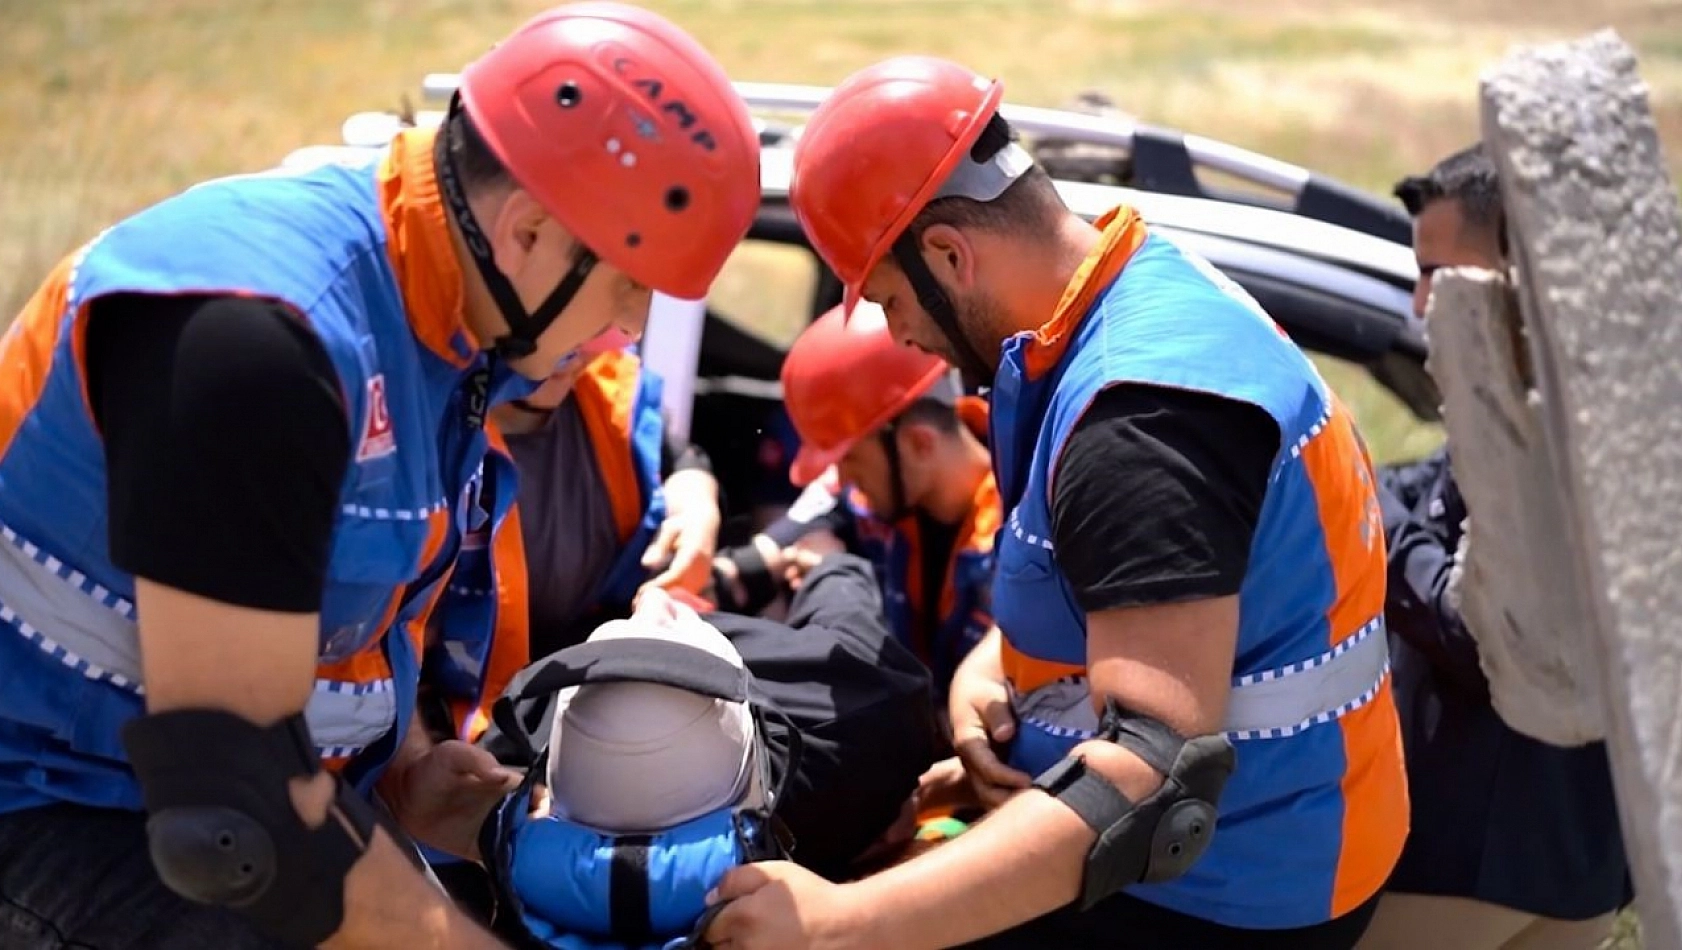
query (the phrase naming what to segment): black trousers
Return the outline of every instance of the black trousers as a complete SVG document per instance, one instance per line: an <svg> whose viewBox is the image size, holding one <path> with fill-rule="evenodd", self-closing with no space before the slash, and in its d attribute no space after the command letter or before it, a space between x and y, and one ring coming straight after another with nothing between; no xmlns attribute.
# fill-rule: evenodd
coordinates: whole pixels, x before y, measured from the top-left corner
<svg viewBox="0 0 1682 950"><path fill-rule="evenodd" d="M189 902L169 890L160 880L151 862L143 813L91 808L66 804L42 807L0 816L0 949L22 950L285 950L233 911Z"/></svg>

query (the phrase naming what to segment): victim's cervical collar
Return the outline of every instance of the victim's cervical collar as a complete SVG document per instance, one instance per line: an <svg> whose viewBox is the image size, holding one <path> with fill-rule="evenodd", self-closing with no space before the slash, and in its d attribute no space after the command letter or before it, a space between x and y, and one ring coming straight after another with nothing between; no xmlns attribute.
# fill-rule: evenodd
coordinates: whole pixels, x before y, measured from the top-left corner
<svg viewBox="0 0 1682 950"><path fill-rule="evenodd" d="M630 950L694 947L710 919L705 897L729 869L740 864L789 856L774 815L800 756L800 735L784 715L758 700L751 676L726 638L684 606L657 597L649 611L646 594L633 620L604 625L586 642L547 657L517 694L500 699L494 712L500 729L520 742L531 741L514 712L515 703L553 694L561 704L553 728L522 785L498 807L480 837L500 899L538 944L556 950ZM553 804L548 816L532 815L532 787L540 775L551 783ZM780 722L785 752L774 775L765 722Z"/></svg>

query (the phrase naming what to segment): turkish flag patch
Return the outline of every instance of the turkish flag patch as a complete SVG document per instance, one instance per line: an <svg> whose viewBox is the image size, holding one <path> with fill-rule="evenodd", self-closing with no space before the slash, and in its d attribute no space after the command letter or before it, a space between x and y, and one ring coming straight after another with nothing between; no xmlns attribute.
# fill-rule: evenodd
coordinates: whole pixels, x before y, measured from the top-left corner
<svg viewBox="0 0 1682 950"><path fill-rule="evenodd" d="M358 463L389 455L395 451L395 436L386 396L383 374L375 374L368 380L362 434L356 457Z"/></svg>

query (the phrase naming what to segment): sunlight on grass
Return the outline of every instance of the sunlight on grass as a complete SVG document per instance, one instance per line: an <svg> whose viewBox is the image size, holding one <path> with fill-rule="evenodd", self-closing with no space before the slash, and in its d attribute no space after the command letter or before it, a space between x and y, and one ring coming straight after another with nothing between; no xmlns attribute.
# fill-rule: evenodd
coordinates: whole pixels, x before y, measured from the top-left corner
<svg viewBox="0 0 1682 950"><path fill-rule="evenodd" d="M1142 119L1234 142L1382 192L1394 178L1424 166L1474 135L1476 73L1513 43L1589 26L1577 4L1545 2L1514 19L1497 3L1404 0L1400 5L1298 0L1158 2L967 0L667 0L650 4L689 28L740 78L827 83L887 54L916 51L949 56L1005 78L1013 101L1055 105L1083 88L1101 88ZM205 177L268 166L297 145L338 141L339 123L353 111L396 107L427 71L456 69L525 17L548 5L542 0L258 0L230 6L215 0L0 0L9 17L0 52L11 67L0 80L0 309L13 313L54 260L112 220ZM743 248L714 295L734 318L779 342L794 332L812 276L776 249ZM1618 0L1591 20L1616 24L1640 47L1666 136L1682 128L1682 21L1665 6ZM1380 459L1412 458L1434 446L1441 432L1421 426L1355 368L1328 366L1327 375L1345 393Z"/></svg>

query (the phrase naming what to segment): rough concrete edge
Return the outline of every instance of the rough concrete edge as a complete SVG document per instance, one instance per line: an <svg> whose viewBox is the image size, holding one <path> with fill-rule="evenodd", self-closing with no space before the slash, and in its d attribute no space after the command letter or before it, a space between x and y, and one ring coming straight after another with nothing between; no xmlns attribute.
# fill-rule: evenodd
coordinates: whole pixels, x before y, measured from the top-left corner
<svg viewBox="0 0 1682 950"><path fill-rule="evenodd" d="M1584 557L1582 574L1596 619L1594 637L1602 646L1599 665L1607 708L1608 746L1612 757L1623 832L1636 889L1645 950L1682 950L1682 902L1676 894L1680 874L1671 873L1678 860L1668 855L1663 841L1665 818L1660 810L1665 794L1660 775L1648 772L1646 757L1638 747L1640 730L1633 707L1620 687L1637 674L1615 628L1613 611L1604 598L1592 592L1608 589L1599 557ZM1484 141L1497 142L1504 137L1499 99L1508 93L1502 85L1522 77L1529 62L1558 63L1562 57L1587 55L1599 59L1606 71L1632 80L1651 121L1650 106L1636 67L1636 53L1613 30L1605 29L1576 40L1517 49L1481 76L1479 101ZM1552 440L1556 470L1574 516L1559 526L1565 542L1580 550L1599 541L1584 500L1572 488L1583 477L1571 456ZM1496 149L1509 220L1516 235L1526 230L1525 184L1505 155ZM1532 357L1536 362L1540 390L1558 392L1562 379L1541 333L1530 333ZM1527 325L1533 325L1542 309L1535 287L1526 279L1520 286L1521 305ZM1526 260L1523 241L1514 241L1515 263L1522 276L1537 273L1535 261ZM1576 97L1593 90L1560 89L1561 98ZM1555 432L1569 433L1569 419L1550 424Z"/></svg>
<svg viewBox="0 0 1682 950"><path fill-rule="evenodd" d="M1434 279L1427 320L1432 341L1427 367L1440 388L1458 482L1471 518L1451 575L1462 617L1478 643L1480 661L1496 710L1511 727L1542 742L1576 747L1605 737L1599 678L1592 666L1593 642L1579 635L1588 618L1585 606L1572 596L1575 567L1567 553L1551 543L1546 523L1564 515L1556 481L1549 476L1540 422L1516 336L1518 314L1503 276L1492 271L1459 268L1440 271Z"/></svg>

